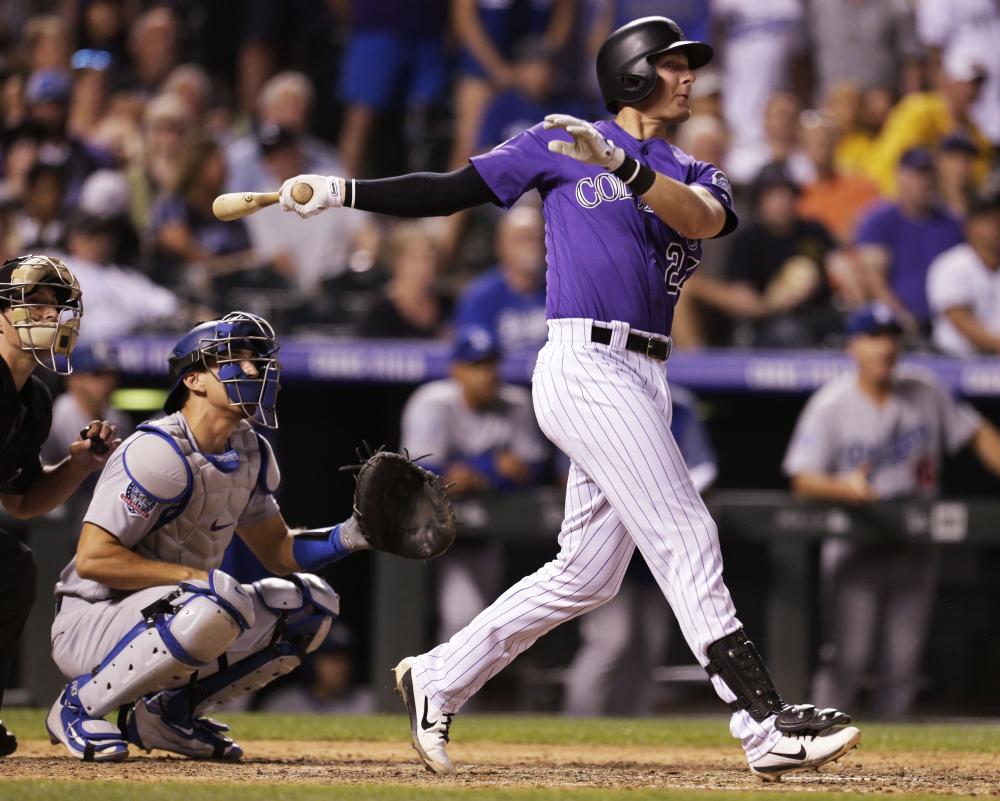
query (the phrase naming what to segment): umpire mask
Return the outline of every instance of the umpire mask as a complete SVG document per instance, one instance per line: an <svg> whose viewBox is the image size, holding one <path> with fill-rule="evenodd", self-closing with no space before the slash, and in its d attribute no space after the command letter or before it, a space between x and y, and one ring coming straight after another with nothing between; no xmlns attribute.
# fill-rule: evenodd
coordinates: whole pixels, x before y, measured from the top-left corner
<svg viewBox="0 0 1000 801"><path fill-rule="evenodd" d="M0 267L0 308L5 312L18 336L21 349L31 352L38 364L55 373L65 375L72 372L71 355L77 341L83 311L82 294L78 280L63 261L54 257L30 254L9 260Z"/></svg>

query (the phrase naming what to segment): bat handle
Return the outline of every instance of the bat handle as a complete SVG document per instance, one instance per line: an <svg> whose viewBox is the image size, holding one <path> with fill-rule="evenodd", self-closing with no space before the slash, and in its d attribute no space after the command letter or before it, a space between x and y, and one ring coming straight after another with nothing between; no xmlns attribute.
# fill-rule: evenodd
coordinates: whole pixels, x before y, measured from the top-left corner
<svg viewBox="0 0 1000 801"><path fill-rule="evenodd" d="M294 202L301 204L308 203L312 198L313 194L313 190L310 184L303 182L296 182L291 189L291 195Z"/></svg>

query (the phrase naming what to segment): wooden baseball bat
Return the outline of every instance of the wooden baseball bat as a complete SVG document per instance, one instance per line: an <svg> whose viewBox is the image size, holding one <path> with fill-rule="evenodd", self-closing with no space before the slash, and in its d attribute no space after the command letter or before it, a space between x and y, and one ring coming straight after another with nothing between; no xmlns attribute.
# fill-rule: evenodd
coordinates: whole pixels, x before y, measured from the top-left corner
<svg viewBox="0 0 1000 801"><path fill-rule="evenodd" d="M217 219L224 221L231 221L239 219L278 202L280 197L279 192L269 192L263 193L248 192L244 193L228 193L219 196L214 200L212 210ZM306 203L312 198L313 192L312 188L309 184L301 182L293 185L291 192L296 203Z"/></svg>

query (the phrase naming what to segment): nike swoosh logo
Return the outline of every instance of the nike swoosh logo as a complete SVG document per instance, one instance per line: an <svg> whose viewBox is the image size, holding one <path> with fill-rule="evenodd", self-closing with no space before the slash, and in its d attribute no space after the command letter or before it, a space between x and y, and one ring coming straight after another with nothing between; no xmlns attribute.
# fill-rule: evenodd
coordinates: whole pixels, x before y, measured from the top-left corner
<svg viewBox="0 0 1000 801"><path fill-rule="evenodd" d="M806 757L806 749L801 745L798 753L792 754L780 753L773 750L770 755L797 760L804 760Z"/></svg>
<svg viewBox="0 0 1000 801"><path fill-rule="evenodd" d="M421 723L422 728L426 731L436 726L439 722L438 720L432 721L428 721L427 716L429 710L428 697L425 696L423 713Z"/></svg>
<svg viewBox="0 0 1000 801"><path fill-rule="evenodd" d="M226 523L218 526L218 519L210 525L210 530L213 532L219 531L230 526L232 523Z"/></svg>

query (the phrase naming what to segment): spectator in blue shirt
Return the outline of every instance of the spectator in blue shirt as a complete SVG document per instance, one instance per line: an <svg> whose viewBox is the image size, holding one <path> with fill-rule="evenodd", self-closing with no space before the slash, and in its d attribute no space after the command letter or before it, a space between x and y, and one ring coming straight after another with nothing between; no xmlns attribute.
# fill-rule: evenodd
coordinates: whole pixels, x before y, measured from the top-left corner
<svg viewBox="0 0 1000 801"><path fill-rule="evenodd" d="M498 262L496 266L470 284L459 301L455 322L460 326L475 325L491 330L504 350L541 347L547 336L545 313L545 252L543 219L536 207L522 204L501 217L497 228L495 248Z"/></svg>
<svg viewBox="0 0 1000 801"><path fill-rule="evenodd" d="M909 333L918 333L929 325L930 313L926 291L927 277L930 265L938 255L963 241L962 225L938 202L933 154L923 148L912 148L904 153L899 163L897 177L897 201L876 205L860 220L855 238L858 256L871 297L889 306Z"/></svg>
<svg viewBox="0 0 1000 801"><path fill-rule="evenodd" d="M477 137L477 150L481 152L491 149L536 124L555 110L563 110L567 113L574 113L569 109L554 109L550 101L554 83L554 54L540 38L531 37L523 40L516 47L512 61L513 82L510 87L494 96L487 107Z"/></svg>

